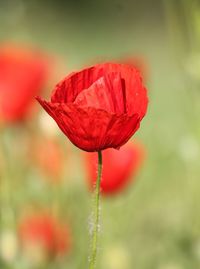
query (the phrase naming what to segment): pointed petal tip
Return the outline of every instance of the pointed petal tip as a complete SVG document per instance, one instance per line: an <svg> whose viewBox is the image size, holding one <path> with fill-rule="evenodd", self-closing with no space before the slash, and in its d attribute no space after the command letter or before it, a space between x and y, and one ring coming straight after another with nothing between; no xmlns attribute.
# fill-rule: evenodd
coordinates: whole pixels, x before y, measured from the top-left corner
<svg viewBox="0 0 200 269"><path fill-rule="evenodd" d="M39 96L35 96L35 98L41 105L46 102L46 101Z"/></svg>
<svg viewBox="0 0 200 269"><path fill-rule="evenodd" d="M38 102L42 99L41 98L40 96L35 96L35 98Z"/></svg>

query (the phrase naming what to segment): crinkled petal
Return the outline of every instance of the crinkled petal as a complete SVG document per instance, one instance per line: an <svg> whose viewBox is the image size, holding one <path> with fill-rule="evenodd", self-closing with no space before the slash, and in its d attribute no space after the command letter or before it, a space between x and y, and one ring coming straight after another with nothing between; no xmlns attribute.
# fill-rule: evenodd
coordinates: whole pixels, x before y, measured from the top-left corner
<svg viewBox="0 0 200 269"><path fill-rule="evenodd" d="M139 71L133 67L129 65L123 64L115 64L109 63L107 64L103 64L96 67L100 69L103 68L108 72L119 72L123 81L126 94L126 110L128 115L132 115L136 113L140 116L141 120L143 118L146 113L148 103L147 92L145 88L142 83L142 79Z"/></svg>
<svg viewBox="0 0 200 269"><path fill-rule="evenodd" d="M87 89L84 90L79 93L74 102L77 106L84 108L88 107L92 107L97 109L101 109L106 111L110 113L122 114L125 113L126 106L125 105L125 101L126 101L124 97L125 95L120 74L121 73L110 73L105 75L105 76L100 78L95 82Z"/></svg>
<svg viewBox="0 0 200 269"><path fill-rule="evenodd" d="M126 106L126 110L128 115L130 116L136 113L139 115L140 119L142 119L146 113L148 101L147 94L145 87L143 86L141 77L139 71L131 66L123 64L104 63L106 64L100 64L83 70L79 72L72 73L63 80L56 86L51 98L51 102L56 103L69 103L74 102L79 93L88 88L95 82L102 77L106 77L106 74L113 73L119 73L123 82L123 90L125 94Z"/></svg>
<svg viewBox="0 0 200 269"><path fill-rule="evenodd" d="M83 90L88 88L97 80L104 75L104 70L101 68L99 69L95 67L91 67L78 72L74 72L69 75L65 78L59 83L56 86L51 97L51 102L58 103L69 103L73 102L79 93Z"/></svg>
<svg viewBox="0 0 200 269"><path fill-rule="evenodd" d="M140 121L138 114L136 114L130 117L125 114L121 115L111 114L103 110L89 107L90 108L80 108L73 104L65 105L66 104L51 103L37 98L37 99L43 107L54 119L57 123L60 128L73 144L82 149L89 152L102 150L110 147L115 148L119 148L129 140L139 127Z"/></svg>

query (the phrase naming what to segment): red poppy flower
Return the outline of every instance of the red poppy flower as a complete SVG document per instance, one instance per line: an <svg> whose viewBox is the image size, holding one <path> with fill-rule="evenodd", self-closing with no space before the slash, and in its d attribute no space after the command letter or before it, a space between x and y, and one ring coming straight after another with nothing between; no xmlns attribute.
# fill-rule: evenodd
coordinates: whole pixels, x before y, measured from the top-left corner
<svg viewBox="0 0 200 269"><path fill-rule="evenodd" d="M108 148L119 148L128 141L133 134L138 130L140 123L146 112L148 101L146 91L143 85L139 72L131 66L120 64L106 63L108 64L100 64L69 75L54 88L50 103L37 97L37 99L43 107L54 119L60 128L73 144L82 149L89 152L102 150Z"/></svg>
<svg viewBox="0 0 200 269"><path fill-rule="evenodd" d="M39 93L42 89L46 81L49 63L45 57L38 52L26 49L20 47L8 46L4 46L0 48L0 121L7 122L11 122L19 120L25 117L29 111L31 105L34 99L35 95Z"/></svg>
<svg viewBox="0 0 200 269"><path fill-rule="evenodd" d="M22 221L19 228L19 233L22 244L25 247L29 245L34 245L40 247L42 246L49 254L63 254L69 251L70 247L70 236L68 228L66 225L61 224L58 220L47 214L43 214L39 213L41 214L36 214L25 217Z"/></svg>
<svg viewBox="0 0 200 269"><path fill-rule="evenodd" d="M141 166L144 160L145 155L145 151L143 146L138 142L130 142L125 145L118 151L111 149L104 150L102 153L104 162L102 171L101 190L102 194L105 194L109 195L120 191L132 181L136 177L134 177L138 170ZM96 182L97 164L97 157L95 153L85 153L84 156L85 156L86 166L88 177L89 186L90 186L92 190Z"/></svg>

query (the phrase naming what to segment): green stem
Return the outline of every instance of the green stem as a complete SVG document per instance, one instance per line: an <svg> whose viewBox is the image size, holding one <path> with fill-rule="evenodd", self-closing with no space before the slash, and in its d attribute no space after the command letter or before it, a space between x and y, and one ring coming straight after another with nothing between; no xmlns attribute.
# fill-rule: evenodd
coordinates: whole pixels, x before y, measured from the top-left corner
<svg viewBox="0 0 200 269"><path fill-rule="evenodd" d="M89 269L94 269L96 264L97 248L98 235L99 223L100 214L99 213L100 192L100 187L102 171L102 154L100 150L98 153L98 172L95 190L94 210L94 224L92 238L91 251L91 255L89 263Z"/></svg>

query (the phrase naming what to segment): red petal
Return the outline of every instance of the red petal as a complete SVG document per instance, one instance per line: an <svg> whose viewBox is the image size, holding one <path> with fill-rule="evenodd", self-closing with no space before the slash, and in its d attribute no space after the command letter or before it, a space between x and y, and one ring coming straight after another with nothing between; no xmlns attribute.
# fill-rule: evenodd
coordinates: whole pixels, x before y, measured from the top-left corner
<svg viewBox="0 0 200 269"><path fill-rule="evenodd" d="M141 119L143 118L146 113L148 101L147 94L146 90L142 84L142 80L140 74L138 70L129 65L121 64L103 64L96 67L101 68L103 65L106 70L106 72L119 72L121 75L121 77L124 81L124 86L126 94L126 110L129 116L137 113Z"/></svg>
<svg viewBox="0 0 200 269"><path fill-rule="evenodd" d="M58 103L68 103L73 102L78 94L83 90L88 88L97 80L104 75L104 71L102 68L100 69L93 67L91 67L86 69L79 71L81 72L76 72L72 73L61 81L61 82L57 84L51 98L51 102Z"/></svg>
<svg viewBox="0 0 200 269"><path fill-rule="evenodd" d="M67 106L63 104L49 103L38 98L37 99L43 107L54 119L57 123L60 128L64 133L71 141L75 145L80 148L86 151L97 151L105 149L111 147L118 148L128 141L130 138L136 131L139 127L139 122L140 120L137 114L130 117L124 114L120 116L116 115L110 114L103 110L98 110L94 108L86 108L84 109L71 104Z"/></svg>
<svg viewBox="0 0 200 269"><path fill-rule="evenodd" d="M147 108L148 100L146 90L143 86L141 78L139 71L129 65L108 63L105 64L100 64L83 70L79 72L73 73L68 76L62 81L57 85L52 95L51 101L54 103L69 103L74 102L78 94L82 91L87 89L95 82L100 78L105 76L109 73L119 73L123 81L124 85L125 94L126 102L126 110L129 116L137 113L142 120L146 112ZM119 94L117 91L116 95Z"/></svg>
<svg viewBox="0 0 200 269"><path fill-rule="evenodd" d="M121 77L119 73L110 73L100 78L87 89L80 92L78 96L76 98L74 102L74 104L76 104L80 107L84 108L88 107L92 107L97 109L101 109L111 113L120 114L121 114L125 113L125 109L124 90L122 83Z"/></svg>

